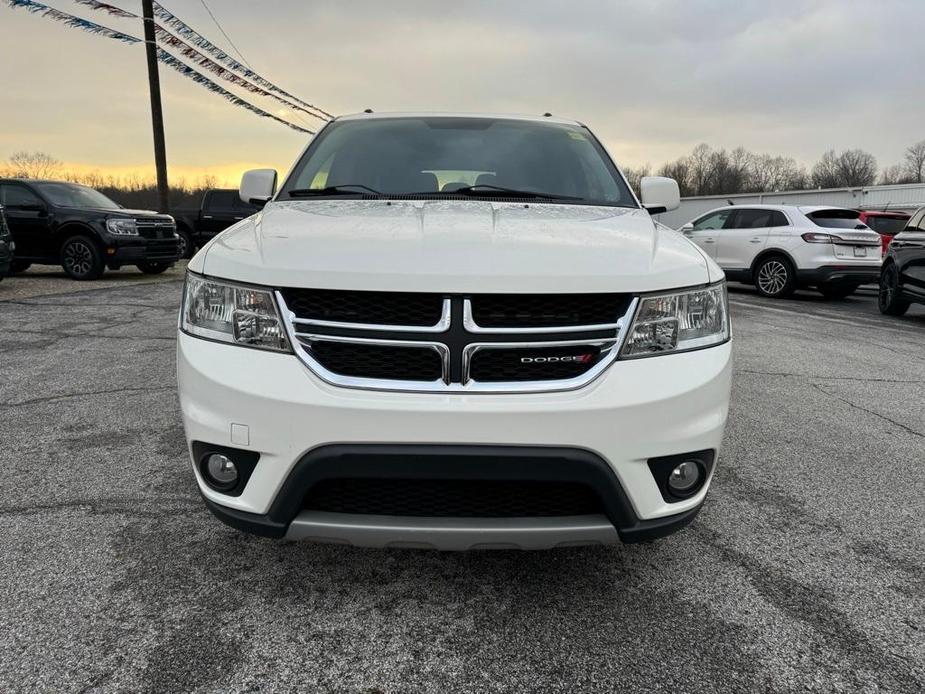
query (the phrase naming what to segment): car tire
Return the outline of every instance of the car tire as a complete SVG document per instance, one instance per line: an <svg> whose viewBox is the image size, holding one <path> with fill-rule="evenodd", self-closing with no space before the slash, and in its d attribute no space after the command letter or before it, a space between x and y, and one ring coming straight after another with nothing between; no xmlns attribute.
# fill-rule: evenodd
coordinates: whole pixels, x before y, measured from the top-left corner
<svg viewBox="0 0 925 694"><path fill-rule="evenodd" d="M191 236L186 230L178 228L176 232L179 238L178 242L179 248L179 259L190 259L195 253L196 249Z"/></svg>
<svg viewBox="0 0 925 694"><path fill-rule="evenodd" d="M9 273L11 275L17 274L25 271L31 267L32 263L24 261L20 261L14 260L11 265Z"/></svg>
<svg viewBox="0 0 925 694"><path fill-rule="evenodd" d="M161 274L172 267L173 263L157 262L144 262L146 263L141 263L136 266L142 273L152 275Z"/></svg>
<svg viewBox="0 0 925 694"><path fill-rule="evenodd" d="M910 306L910 302L901 296L900 289L898 268L891 262L882 268L879 285L878 300L878 308L883 315L899 316L904 315Z"/></svg>
<svg viewBox="0 0 925 694"><path fill-rule="evenodd" d="M772 255L761 259L754 269L754 285L761 295L771 298L785 298L793 294L796 288L796 274L791 262L786 257L779 255Z"/></svg>
<svg viewBox="0 0 925 694"><path fill-rule="evenodd" d="M818 287L821 294L828 299L843 299L851 295L857 291L859 285L822 285Z"/></svg>
<svg viewBox="0 0 925 694"><path fill-rule="evenodd" d="M67 239L62 245L60 254L62 267L65 273L74 280L82 281L95 280L102 276L105 266L102 256L95 242L86 236L74 236Z"/></svg>

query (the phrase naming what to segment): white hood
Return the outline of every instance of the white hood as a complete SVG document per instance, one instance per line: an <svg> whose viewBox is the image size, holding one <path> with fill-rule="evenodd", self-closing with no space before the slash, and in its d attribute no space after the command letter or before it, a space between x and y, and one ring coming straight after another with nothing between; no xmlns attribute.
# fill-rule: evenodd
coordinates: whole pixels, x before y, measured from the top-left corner
<svg viewBox="0 0 925 694"><path fill-rule="evenodd" d="M262 212L224 231L191 262L190 269L207 275L263 285L338 289L464 293L559 293L642 292L705 284L711 279L706 260L692 244L674 231L657 229L646 211L639 209L569 205L450 201L323 200L269 203Z"/></svg>

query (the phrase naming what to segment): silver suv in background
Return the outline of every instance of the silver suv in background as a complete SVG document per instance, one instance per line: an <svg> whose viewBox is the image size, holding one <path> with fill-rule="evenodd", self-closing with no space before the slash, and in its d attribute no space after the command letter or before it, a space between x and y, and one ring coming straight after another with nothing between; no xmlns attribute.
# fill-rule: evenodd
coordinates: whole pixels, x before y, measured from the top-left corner
<svg viewBox="0 0 925 694"><path fill-rule="evenodd" d="M786 298L798 288L815 287L827 298L843 298L853 293L860 285L878 282L881 263L881 237L860 221L858 210L820 206L751 205L743 207L730 206L712 210L678 229L711 256L724 271L729 280L753 284L762 295L774 298Z"/></svg>

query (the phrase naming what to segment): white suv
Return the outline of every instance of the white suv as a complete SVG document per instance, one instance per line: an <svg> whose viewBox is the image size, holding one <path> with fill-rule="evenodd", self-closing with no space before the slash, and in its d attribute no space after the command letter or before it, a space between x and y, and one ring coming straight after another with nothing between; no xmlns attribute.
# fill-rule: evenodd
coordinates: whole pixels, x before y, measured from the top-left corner
<svg viewBox="0 0 925 694"><path fill-rule="evenodd" d="M880 236L861 222L857 210L817 206L749 205L740 207L733 206L716 209L682 226L680 230L710 255L724 271L729 280L753 284L765 296L779 298L789 296L798 288L815 286L827 298L842 298L851 294L862 284L878 282L881 263Z"/></svg>
<svg viewBox="0 0 925 694"><path fill-rule="evenodd" d="M730 393L731 349L725 282L718 266L679 233L655 225L649 213L678 206L678 185L666 178L643 179L641 205L597 139L580 123L547 117L363 114L335 119L314 138L277 193L275 171L245 173L240 196L265 208L216 237L189 262L178 336L179 394L194 474L208 508L233 527L266 536L383 546L460 549L632 542L664 535L692 521L705 499L723 435Z"/></svg>

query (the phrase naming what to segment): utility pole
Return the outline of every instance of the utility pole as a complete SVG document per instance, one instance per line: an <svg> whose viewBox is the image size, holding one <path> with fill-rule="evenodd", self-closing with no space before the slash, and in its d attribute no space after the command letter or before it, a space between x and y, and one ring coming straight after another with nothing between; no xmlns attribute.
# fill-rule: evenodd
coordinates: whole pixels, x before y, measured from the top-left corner
<svg viewBox="0 0 925 694"><path fill-rule="evenodd" d="M152 0L142 0L144 32L147 60L156 168L158 195L158 212L165 213L169 211L168 188L166 154L163 117L160 90L156 38L154 23L154 17Z"/></svg>

